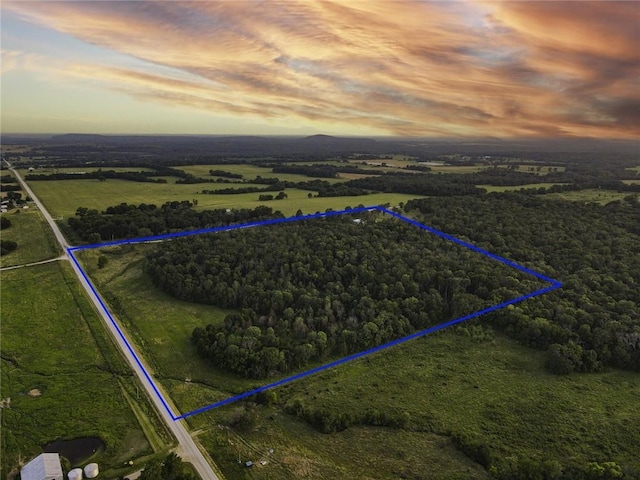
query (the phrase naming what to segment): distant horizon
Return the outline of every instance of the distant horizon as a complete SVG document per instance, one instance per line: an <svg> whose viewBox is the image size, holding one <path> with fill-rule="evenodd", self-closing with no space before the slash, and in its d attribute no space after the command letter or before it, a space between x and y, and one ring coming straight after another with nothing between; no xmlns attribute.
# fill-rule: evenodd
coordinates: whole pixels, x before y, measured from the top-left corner
<svg viewBox="0 0 640 480"><path fill-rule="evenodd" d="M640 13L639 2L611 1L545 2L529 1L497 2L481 0L458 2L392 0L260 3L251 1L143 2L29 2L6 0L0 6L2 53L2 128L5 135L75 132L106 135L193 135L304 136L323 134L340 137L459 138L587 138L632 139L640 137L640 56L637 35Z"/></svg>
<svg viewBox="0 0 640 480"><path fill-rule="evenodd" d="M0 132L1 137L41 137L49 138L67 136L129 137L201 137L224 138L290 138L301 139L313 137L326 137L340 139L399 140L416 141L489 141L500 142L523 141L541 142L548 141L578 141L640 143L640 138L590 137L568 136L530 136L526 137L470 136L411 136L389 135L358 135L317 133L301 134L261 134L239 133L124 133L75 132L71 131L62 133L54 132Z"/></svg>

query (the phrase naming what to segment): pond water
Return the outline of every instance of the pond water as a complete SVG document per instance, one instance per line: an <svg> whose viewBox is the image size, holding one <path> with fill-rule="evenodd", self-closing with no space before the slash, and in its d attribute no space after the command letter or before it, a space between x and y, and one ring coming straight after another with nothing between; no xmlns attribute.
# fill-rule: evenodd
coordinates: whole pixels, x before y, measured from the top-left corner
<svg viewBox="0 0 640 480"><path fill-rule="evenodd" d="M103 451L106 447L105 443L98 437L81 437L69 440L58 439L45 445L42 450L46 453L56 453L68 459L72 466L77 465L92 456L94 453Z"/></svg>

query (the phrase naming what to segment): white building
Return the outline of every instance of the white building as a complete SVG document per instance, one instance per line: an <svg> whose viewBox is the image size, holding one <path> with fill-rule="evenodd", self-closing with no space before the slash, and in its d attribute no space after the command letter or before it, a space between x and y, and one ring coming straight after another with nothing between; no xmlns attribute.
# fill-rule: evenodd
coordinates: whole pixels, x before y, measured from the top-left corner
<svg viewBox="0 0 640 480"><path fill-rule="evenodd" d="M56 453L43 453L32 460L21 469L21 480L64 480L59 455Z"/></svg>

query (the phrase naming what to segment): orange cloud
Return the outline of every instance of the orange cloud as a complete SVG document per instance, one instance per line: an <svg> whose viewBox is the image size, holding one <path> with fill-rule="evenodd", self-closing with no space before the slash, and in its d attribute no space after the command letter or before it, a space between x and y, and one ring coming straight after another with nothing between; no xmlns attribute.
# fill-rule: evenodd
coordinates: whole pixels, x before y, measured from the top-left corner
<svg viewBox="0 0 640 480"><path fill-rule="evenodd" d="M130 56L141 62L141 67L103 64L84 66L72 61L66 73L148 101L166 102L221 113L258 118L294 118L319 124L341 124L346 131L356 122L377 132L400 135L572 135L630 137L640 133L636 106L640 105L638 34L640 4L633 2L544 2L460 3L395 1L339 2L21 2L2 5L26 19L92 44Z"/></svg>

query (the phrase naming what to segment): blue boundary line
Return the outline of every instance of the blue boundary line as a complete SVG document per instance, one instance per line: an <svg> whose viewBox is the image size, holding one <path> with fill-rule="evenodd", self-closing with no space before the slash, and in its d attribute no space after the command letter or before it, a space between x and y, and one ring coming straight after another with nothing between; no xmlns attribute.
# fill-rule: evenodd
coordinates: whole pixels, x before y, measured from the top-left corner
<svg viewBox="0 0 640 480"><path fill-rule="evenodd" d="M164 407L171 416L173 420L177 420L175 416L162 395L156 386L153 380L140 360L105 304L87 275L80 265L78 261L72 253L72 248L68 248L67 252L72 260L79 270L100 304L101 307L117 331L120 337L124 342L128 350L132 355L138 365L142 370L146 378L150 383L154 391L162 403Z"/></svg>
<svg viewBox="0 0 640 480"><path fill-rule="evenodd" d="M380 206L371 206L358 208L274 219L188 231L87 245L67 248L67 252L89 286L107 316L139 366L166 410L175 422L179 420L249 397L258 393L290 383L294 381L406 342L500 309L549 292L562 287L562 283L535 271L469 243ZM91 281L73 254L74 251L127 244L155 242L174 238L246 228L341 215L348 213L358 213L374 210L385 213L438 236L551 284L551 285L524 295L483 309L366 350L285 378L222 400L189 412L176 416L171 409L108 309Z"/></svg>

